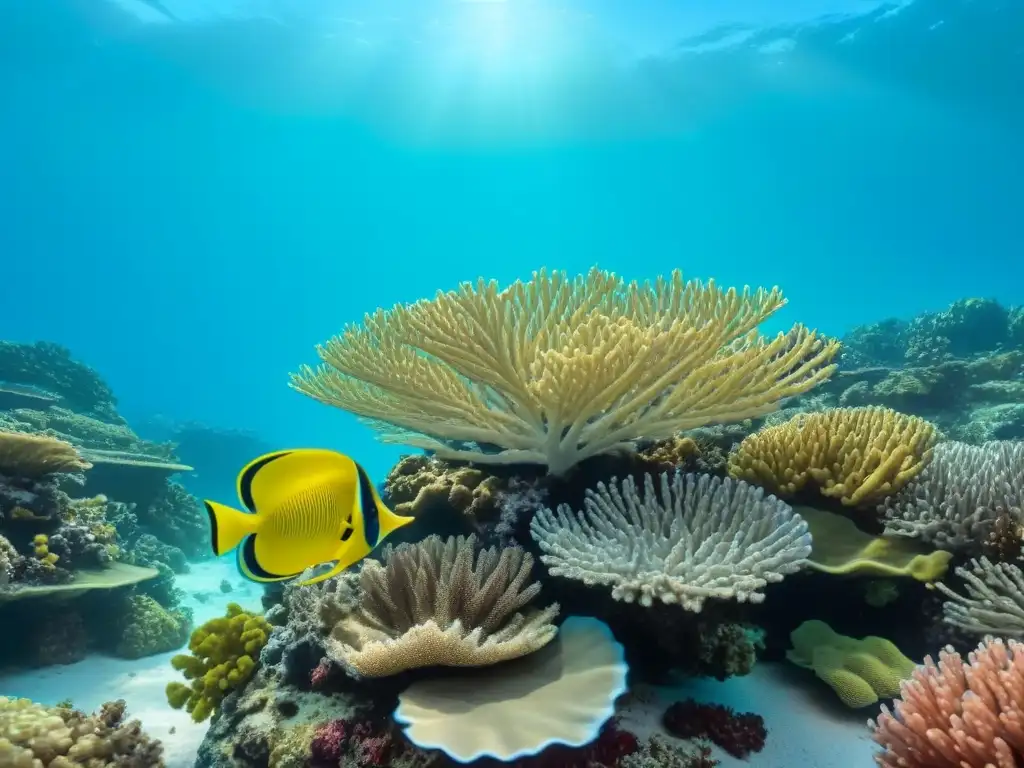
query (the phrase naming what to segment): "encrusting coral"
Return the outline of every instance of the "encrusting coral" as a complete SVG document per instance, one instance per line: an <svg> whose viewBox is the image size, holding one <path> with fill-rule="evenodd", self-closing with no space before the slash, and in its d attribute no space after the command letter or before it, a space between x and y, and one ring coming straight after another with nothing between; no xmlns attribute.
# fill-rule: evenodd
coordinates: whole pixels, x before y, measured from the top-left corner
<svg viewBox="0 0 1024 768"><path fill-rule="evenodd" d="M104 704L99 713L90 715L65 707L48 708L24 699L0 698L0 765L4 768L163 768L162 746L159 741L150 740L142 731L138 720L124 722L125 702L121 700Z"/></svg>
<svg viewBox="0 0 1024 768"><path fill-rule="evenodd" d="M540 583L529 582L534 559L520 547L476 550L475 536L444 539L434 535L416 544L384 550L384 565L366 559L359 574L362 591L360 611L338 621L326 643L328 655L355 673L368 677L384 677L414 668L432 666L486 666L527 655L543 647L555 637L556 629L552 622L558 611L558 604L538 611L525 610L540 591Z"/></svg>
<svg viewBox="0 0 1024 768"><path fill-rule="evenodd" d="M885 750L875 758L880 768L1016 768L1024 751L1024 644L987 637L970 656L967 664L951 647L941 651L937 665L929 656L902 685L891 713L884 704L877 721L869 721L872 737Z"/></svg>
<svg viewBox="0 0 1024 768"><path fill-rule="evenodd" d="M244 685L255 671L257 659L272 629L263 616L248 613L235 603L229 603L225 617L212 619L196 629L189 640L190 655L178 654L171 659L172 666L183 673L185 678L192 681L189 685L177 682L169 683L166 690L168 701L175 708L185 708L195 722L202 722L212 715L228 691Z"/></svg>
<svg viewBox="0 0 1024 768"><path fill-rule="evenodd" d="M838 345L801 326L767 340L755 329L785 303L780 290L723 290L712 282L684 281L679 271L651 283L626 282L614 274L596 269L576 278L543 270L502 290L495 281L464 284L433 299L376 311L317 349L323 363L317 370L305 365L291 379L293 388L321 402L352 412L379 430L381 439L430 450L440 458L488 464L541 464L558 476L586 458L632 447L635 440L664 438L709 423L755 417L774 411L782 399L806 392L831 375Z"/></svg>
<svg viewBox="0 0 1024 768"><path fill-rule="evenodd" d="M825 496L839 499L845 506L876 505L905 486L929 463L938 435L937 430L927 421L883 408L865 407L832 409L820 412L798 414L785 423L766 427L744 439L729 458L729 472L734 477L758 484L783 497L792 496L809 485Z"/></svg>
<svg viewBox="0 0 1024 768"><path fill-rule="evenodd" d="M620 483L615 479L586 492L585 512L577 514L567 505L539 511L531 523L531 533L544 554L540 558L553 575L611 587L614 599L650 606L656 600L681 605L689 611L699 612L708 598L758 603L764 600L763 587L801 569L812 548L807 523L786 504L743 481L694 474L664 473L657 480L646 474L642 496L632 476Z"/></svg>
<svg viewBox="0 0 1024 768"><path fill-rule="evenodd" d="M941 579L946 572L953 554L942 550L927 551L927 547L914 540L894 535L876 536L861 531L851 519L839 514L798 505L795 509L808 524L812 537L812 551L806 562L809 568L834 575L853 574L911 578L928 583Z"/></svg>
<svg viewBox="0 0 1024 768"><path fill-rule="evenodd" d="M450 465L443 461L433 457L414 455L403 457L390 472L384 483L385 494L391 507L396 514L418 516L425 513L438 504L444 504L475 519L493 517L497 507L496 493L505 485L500 478L488 475L476 468Z"/></svg>
<svg viewBox="0 0 1024 768"><path fill-rule="evenodd" d="M809 669L834 689L843 703L852 708L859 708L876 703L880 697L892 697L898 692L901 680L908 678L915 667L914 662L902 654L893 643L883 638L873 636L857 639L838 634L822 621L810 620L803 623L790 634L794 648L786 652L787 659L798 666Z"/></svg>

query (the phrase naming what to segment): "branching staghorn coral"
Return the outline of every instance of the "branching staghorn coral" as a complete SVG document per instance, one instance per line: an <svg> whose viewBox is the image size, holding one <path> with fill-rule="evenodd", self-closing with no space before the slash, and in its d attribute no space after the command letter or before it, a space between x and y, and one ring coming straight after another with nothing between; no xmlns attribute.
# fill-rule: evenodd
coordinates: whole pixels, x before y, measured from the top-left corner
<svg viewBox="0 0 1024 768"><path fill-rule="evenodd" d="M1024 523L1024 442L993 441L977 446L956 442L941 443L935 448L932 462L917 479L897 495L889 499L881 509L886 515L887 532L919 537L944 548L978 552L985 544L998 520L1004 517L1017 524Z"/></svg>
<svg viewBox="0 0 1024 768"><path fill-rule="evenodd" d="M627 447L639 438L666 438L688 428L758 416L775 410L782 399L807 391L830 376L837 345L800 326L769 341L757 334L757 326L785 303L780 290L723 290L712 282L684 281L679 271L651 283L626 282L610 273L594 269L586 276L571 278L561 272L537 271L531 280L500 289L495 281L468 283L434 298L375 312L317 348L323 364L315 369L303 365L290 384L305 395L358 415L380 431L382 440L428 449L439 457L483 463L536 463L559 475L585 458Z"/></svg>
<svg viewBox="0 0 1024 768"><path fill-rule="evenodd" d="M657 488L651 475L646 475L642 496L633 477L586 491L585 512L576 513L567 505L542 510L531 520L531 532L544 554L541 559L553 575L612 587L612 598L651 606L656 598L666 603L677 603L687 610L699 612L708 597L762 603L764 586L800 569L811 552L811 539L806 522L783 502L744 481L693 474L662 473Z"/></svg>
<svg viewBox="0 0 1024 768"><path fill-rule="evenodd" d="M936 583L935 587L948 599L943 605L944 622L976 634L989 634L1019 638L1024 637L1024 574L1019 567L1010 563L994 563L983 557L971 560L970 568L958 567L954 573L965 581L966 596L959 594L943 583Z"/></svg>
<svg viewBox="0 0 1024 768"><path fill-rule="evenodd" d="M416 544L384 549L385 565L366 559L359 576L363 594L359 612L338 622L326 643L328 655L352 671L367 677L384 677L410 669L429 666L486 666L526 655L541 648L554 638L557 630L551 622L558 613L557 603L534 613L524 610L540 591L539 583L528 583L534 559L521 548L475 550L475 536L443 539L435 535Z"/></svg>
<svg viewBox="0 0 1024 768"><path fill-rule="evenodd" d="M826 496L839 499L845 505L877 504L906 485L928 464L938 437L935 427L925 420L883 408L859 407L831 409L821 412L799 414L785 423L764 428L746 438L729 458L729 471L732 476L760 485L781 496L789 496L810 485Z"/></svg>
<svg viewBox="0 0 1024 768"><path fill-rule="evenodd" d="M929 656L901 686L900 698L896 699L893 713L883 704L877 722L869 721L872 737L885 751L875 757L880 768L1015 768L1024 749L1024 644L987 637L970 656L967 664L950 646L940 652L937 666Z"/></svg>

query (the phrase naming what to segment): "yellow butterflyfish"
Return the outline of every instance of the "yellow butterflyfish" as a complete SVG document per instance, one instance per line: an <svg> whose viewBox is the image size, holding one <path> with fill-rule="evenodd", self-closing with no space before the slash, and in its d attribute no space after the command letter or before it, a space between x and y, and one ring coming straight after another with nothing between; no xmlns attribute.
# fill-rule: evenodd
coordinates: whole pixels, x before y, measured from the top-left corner
<svg viewBox="0 0 1024 768"><path fill-rule="evenodd" d="M390 534L415 519L394 514L382 501L364 469L350 457L334 451L319 449L296 449L269 453L254 460L242 469L237 479L238 496L246 512L212 501L204 501L211 525L211 540L214 553L218 556L237 549L238 568L245 577L255 582L275 582L295 578L307 568L324 562L335 561L334 567L327 572L300 583L304 585L316 583L340 573L368 555Z"/></svg>

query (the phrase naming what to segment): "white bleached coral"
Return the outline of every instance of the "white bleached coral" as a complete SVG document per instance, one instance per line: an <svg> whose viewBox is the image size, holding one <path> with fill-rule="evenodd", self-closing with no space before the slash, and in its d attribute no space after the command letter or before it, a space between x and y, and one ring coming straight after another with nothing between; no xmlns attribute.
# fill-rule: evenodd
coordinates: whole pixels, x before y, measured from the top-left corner
<svg viewBox="0 0 1024 768"><path fill-rule="evenodd" d="M1015 524L1024 523L1024 443L1009 441L991 441L978 446L955 442L940 443L934 450L931 464L899 494L887 500L881 509L886 515L886 532L921 538L941 548L978 552L998 518L1005 516Z"/></svg>
<svg viewBox="0 0 1024 768"><path fill-rule="evenodd" d="M541 558L553 575L576 579L588 585L611 585L613 598L649 606L657 599L698 613L708 598L763 602L762 587L800 569L811 552L811 536L806 522L785 503L744 481L693 474L665 473L658 482L646 474L642 496L632 476L586 492L585 512L576 513L567 505L541 510L531 522L531 533L544 553Z"/></svg>

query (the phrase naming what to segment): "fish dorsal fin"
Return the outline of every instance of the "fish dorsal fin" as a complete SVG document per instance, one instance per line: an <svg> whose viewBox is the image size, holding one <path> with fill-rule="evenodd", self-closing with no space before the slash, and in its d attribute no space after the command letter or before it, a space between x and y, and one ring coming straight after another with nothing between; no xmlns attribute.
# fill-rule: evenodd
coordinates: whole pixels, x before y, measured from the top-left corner
<svg viewBox="0 0 1024 768"><path fill-rule="evenodd" d="M328 482L335 487L347 485L355 490L359 487L355 462L347 456L333 451L321 449L296 449L267 454L253 461L243 469L238 478L238 493L243 504L252 511L268 512L279 508L314 484Z"/></svg>

